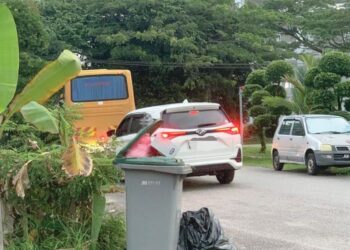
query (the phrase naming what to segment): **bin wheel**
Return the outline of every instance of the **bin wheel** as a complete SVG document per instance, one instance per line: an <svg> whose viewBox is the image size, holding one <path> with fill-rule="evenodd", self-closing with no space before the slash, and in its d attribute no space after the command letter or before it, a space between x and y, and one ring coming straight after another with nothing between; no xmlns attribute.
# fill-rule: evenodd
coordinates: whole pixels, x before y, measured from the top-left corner
<svg viewBox="0 0 350 250"><path fill-rule="evenodd" d="M232 182L234 178L235 170L223 170L225 171L221 171L216 174L216 177L220 184L228 184Z"/></svg>

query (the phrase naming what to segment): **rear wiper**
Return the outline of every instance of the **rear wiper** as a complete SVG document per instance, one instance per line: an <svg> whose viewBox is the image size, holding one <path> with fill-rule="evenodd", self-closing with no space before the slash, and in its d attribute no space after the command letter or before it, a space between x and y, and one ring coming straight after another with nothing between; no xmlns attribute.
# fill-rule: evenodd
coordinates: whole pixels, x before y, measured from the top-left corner
<svg viewBox="0 0 350 250"><path fill-rule="evenodd" d="M203 127L212 126L217 124L215 123L205 123L197 125L198 128Z"/></svg>

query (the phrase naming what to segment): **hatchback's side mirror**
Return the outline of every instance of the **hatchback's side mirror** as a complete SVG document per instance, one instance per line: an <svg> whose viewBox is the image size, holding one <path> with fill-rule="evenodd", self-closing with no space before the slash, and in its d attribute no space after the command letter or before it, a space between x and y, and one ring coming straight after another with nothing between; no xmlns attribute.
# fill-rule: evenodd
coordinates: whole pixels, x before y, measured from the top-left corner
<svg viewBox="0 0 350 250"><path fill-rule="evenodd" d="M114 130L108 130L107 132L107 136L110 137L114 135L115 135L116 131L117 130L112 129Z"/></svg>

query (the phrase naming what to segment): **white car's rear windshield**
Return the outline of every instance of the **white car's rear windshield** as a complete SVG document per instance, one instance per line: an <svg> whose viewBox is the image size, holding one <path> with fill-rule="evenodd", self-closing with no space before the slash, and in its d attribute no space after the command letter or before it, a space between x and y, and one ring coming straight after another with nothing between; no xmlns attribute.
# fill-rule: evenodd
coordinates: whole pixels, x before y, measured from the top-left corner
<svg viewBox="0 0 350 250"><path fill-rule="evenodd" d="M208 127L219 126L224 125L230 123L228 118L222 110L218 109L216 110L192 110L183 112L169 113L164 113L162 117L164 122L163 127L169 128L180 129L190 129Z"/></svg>
<svg viewBox="0 0 350 250"><path fill-rule="evenodd" d="M307 128L309 133L314 134L322 134L331 133L329 134L345 133L350 132L350 125L344 118L338 117L315 117L311 118L307 118L306 121Z"/></svg>

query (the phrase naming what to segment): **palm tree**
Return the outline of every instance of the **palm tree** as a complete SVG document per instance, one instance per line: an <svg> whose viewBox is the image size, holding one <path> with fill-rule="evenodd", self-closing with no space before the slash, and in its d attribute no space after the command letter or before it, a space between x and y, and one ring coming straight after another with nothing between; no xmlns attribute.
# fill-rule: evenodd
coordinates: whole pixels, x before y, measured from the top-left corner
<svg viewBox="0 0 350 250"><path fill-rule="evenodd" d="M305 78L306 73L311 69L317 67L319 60L315 57L313 55L309 55L305 54L300 56L300 60L304 63L302 66L295 67L295 76L285 76L283 79L290 83L294 86L293 90L293 98L292 102L294 103L294 112L298 114L306 114L311 112L312 107L308 101L309 91L303 83Z"/></svg>

